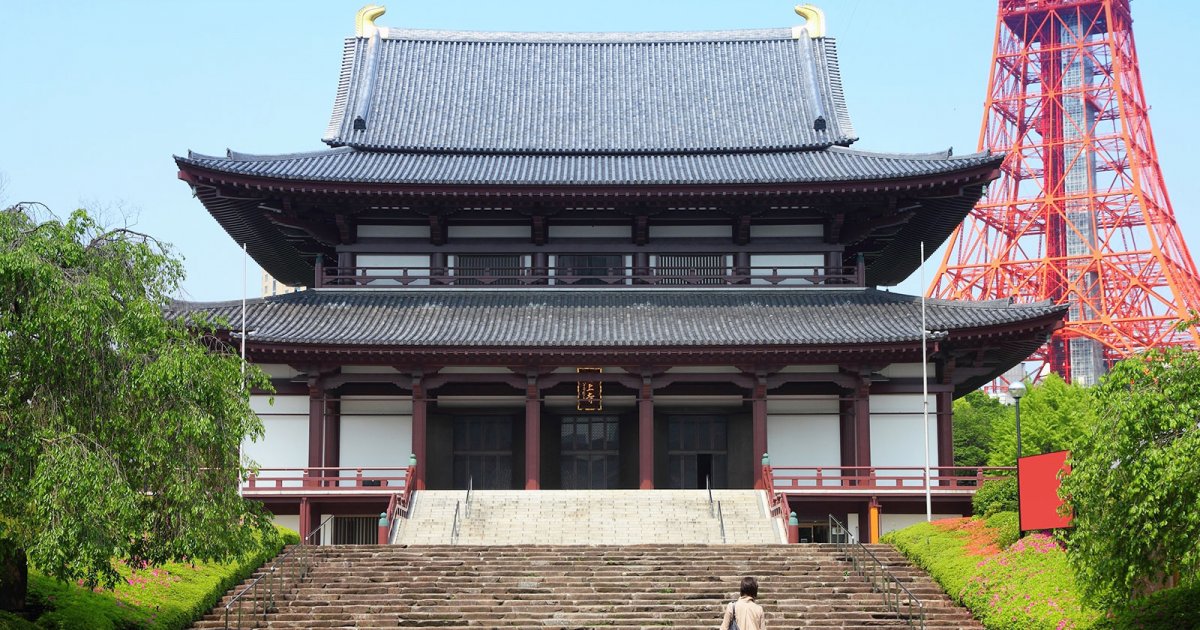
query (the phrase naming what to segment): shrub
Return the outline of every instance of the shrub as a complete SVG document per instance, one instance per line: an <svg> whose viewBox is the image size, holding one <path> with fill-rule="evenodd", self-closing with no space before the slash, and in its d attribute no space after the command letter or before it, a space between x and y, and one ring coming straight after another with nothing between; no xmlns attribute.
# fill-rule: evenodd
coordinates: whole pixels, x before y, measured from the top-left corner
<svg viewBox="0 0 1200 630"><path fill-rule="evenodd" d="M1151 630L1174 630L1186 628L1200 628L1200 586L1186 586L1158 592L1133 602L1129 609L1107 619L1103 619L1094 626L1098 630L1123 630L1128 629Z"/></svg>
<svg viewBox="0 0 1200 630"><path fill-rule="evenodd" d="M36 621L36 625L14 621L10 624L9 619L0 615L0 628L43 628L59 630L117 630L149 628L164 630L183 629L208 612L226 592L279 552L285 544L297 544L300 537L294 532L278 527L280 535L254 553L227 563L174 563L134 570L123 564L114 565L122 581L111 591L87 589L80 584L60 582L31 570L29 578L30 609L44 612Z"/></svg>
<svg viewBox="0 0 1200 630"><path fill-rule="evenodd" d="M1009 477L1002 480L993 480L985 482L978 490L972 500L973 511L976 516L988 517L999 512L1010 511L1014 512L1018 510L1018 489L1016 477Z"/></svg>
<svg viewBox="0 0 1200 630"><path fill-rule="evenodd" d="M1006 549L1015 543L1019 538L1019 516L1017 512L1007 511L1003 511L994 514L986 519L987 526L993 530L996 541L996 546L1002 549Z"/></svg>

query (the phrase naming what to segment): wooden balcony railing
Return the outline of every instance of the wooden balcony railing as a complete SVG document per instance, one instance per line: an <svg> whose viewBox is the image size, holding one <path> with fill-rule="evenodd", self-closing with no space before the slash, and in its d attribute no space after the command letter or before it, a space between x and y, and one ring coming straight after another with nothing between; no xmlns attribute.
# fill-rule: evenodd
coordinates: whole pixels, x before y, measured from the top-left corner
<svg viewBox="0 0 1200 630"><path fill-rule="evenodd" d="M400 493L405 502L409 494L408 480L411 476L411 469L407 467L369 466L348 467L268 468L262 468L249 476L243 487L243 495L248 496L297 496L340 494L373 494L382 496Z"/></svg>
<svg viewBox="0 0 1200 630"><path fill-rule="evenodd" d="M461 272L415 267L317 267L314 287L320 288L391 287L452 288L485 287L536 287L540 288L603 287L650 287L743 286L756 288L790 286L865 286L865 267L859 265L842 267L817 267L807 266L785 267L733 267L721 270L657 267L630 267L608 268L602 273L572 274L542 269L518 268L494 269L475 269Z"/></svg>
<svg viewBox="0 0 1200 630"><path fill-rule="evenodd" d="M771 495L803 495L853 493L892 494L916 494L925 492L925 469L921 467L861 467L849 466L827 467L802 467L768 466L764 468L765 484ZM929 489L932 494L951 495L973 494L984 481L1001 479L1015 474L1016 467L930 467Z"/></svg>

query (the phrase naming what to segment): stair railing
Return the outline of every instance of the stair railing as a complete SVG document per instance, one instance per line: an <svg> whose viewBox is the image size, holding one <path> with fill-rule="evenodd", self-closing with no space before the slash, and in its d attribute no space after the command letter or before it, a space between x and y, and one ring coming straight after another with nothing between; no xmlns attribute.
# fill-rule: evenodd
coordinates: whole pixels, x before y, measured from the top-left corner
<svg viewBox="0 0 1200 630"><path fill-rule="evenodd" d="M400 524L400 518L408 518L412 505L412 500L415 484L415 465L410 465L406 470L403 480L403 490L391 495L386 513L389 519L389 528L387 540L389 544L395 540Z"/></svg>
<svg viewBox="0 0 1200 630"><path fill-rule="evenodd" d="M468 486L466 496L465 504L464 519L470 518L471 512L473 492L473 475L468 477Z"/></svg>
<svg viewBox="0 0 1200 630"><path fill-rule="evenodd" d="M726 544L727 540L726 530L723 517L723 513L720 500L716 502L717 517L719 521L721 540L722 544Z"/></svg>
<svg viewBox="0 0 1200 630"><path fill-rule="evenodd" d="M710 476L706 476L706 488L707 492L710 511L710 517L716 517L715 508L712 491L711 482Z"/></svg>
<svg viewBox="0 0 1200 630"><path fill-rule="evenodd" d="M294 585L306 578L312 567L311 545L315 537L322 533L324 527L333 520L335 516L330 516L296 545L277 558L270 568L237 593L224 607L224 630L242 629L244 616L244 604L251 604L249 619L260 619L265 620L267 615L277 609L277 598L282 597L290 572ZM233 620L237 625L230 625Z"/></svg>
<svg viewBox="0 0 1200 630"><path fill-rule="evenodd" d="M462 506L462 501L456 501L456 505L454 515L452 526L450 544L452 545L456 545L459 537L460 529L460 510Z"/></svg>
<svg viewBox="0 0 1200 630"><path fill-rule="evenodd" d="M885 605L910 627L924 630L926 618L925 608L921 600L914 595L890 572L886 568L873 553L860 542L855 537L835 516L829 515L830 522L846 535L837 538L836 547L839 555L848 556L855 571L870 583L873 589L882 594Z"/></svg>

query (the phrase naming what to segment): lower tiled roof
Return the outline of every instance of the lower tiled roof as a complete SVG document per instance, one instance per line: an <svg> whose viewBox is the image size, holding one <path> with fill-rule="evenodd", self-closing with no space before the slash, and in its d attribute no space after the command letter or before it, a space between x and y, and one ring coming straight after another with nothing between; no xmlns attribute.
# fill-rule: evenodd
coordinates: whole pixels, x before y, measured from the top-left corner
<svg viewBox="0 0 1200 630"><path fill-rule="evenodd" d="M261 343L357 347L528 348L535 347L616 348L674 347L823 346L913 342L920 339L920 298L870 289L611 289L409 289L311 290L249 301L247 311L248 340ZM936 336L1060 317L1066 308L1044 303L1017 306L1006 301L966 302L927 300L927 326ZM207 313L240 325L240 302L201 303L176 302L172 314Z"/></svg>
<svg viewBox="0 0 1200 630"><path fill-rule="evenodd" d="M947 152L932 154L882 154L832 147L823 150L725 153L552 155L508 153L500 154L387 152L342 148L309 153L257 156L230 152L228 156L218 157L193 153L176 159L181 168L198 167L232 175L292 182L418 185L691 185L714 184L776 184L894 180L944 174L999 163L1002 157L984 154L950 157Z"/></svg>

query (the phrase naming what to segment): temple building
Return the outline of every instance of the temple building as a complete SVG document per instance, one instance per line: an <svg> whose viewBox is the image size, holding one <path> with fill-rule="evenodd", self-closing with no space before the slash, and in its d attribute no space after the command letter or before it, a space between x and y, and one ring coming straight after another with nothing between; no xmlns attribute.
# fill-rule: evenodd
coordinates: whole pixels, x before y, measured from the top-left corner
<svg viewBox="0 0 1200 630"><path fill-rule="evenodd" d="M374 25L379 10L363 10L356 36L347 39L324 151L278 155L176 156L179 174L215 219L272 277L307 290L249 301L246 340L248 358L272 375L276 393L253 396L267 435L245 450L263 469L247 492L305 530L322 514L378 515L394 476L414 459L416 489L754 488L769 485L762 463L797 476L786 491L790 509L812 524L834 514L857 525L878 505L893 527L925 513L923 498L903 478L923 476L926 416L930 464L945 475L953 463L951 403L1027 357L1060 325L1064 310L1053 305L928 301L923 332L920 298L878 289L904 280L949 236L997 175L1002 155L881 154L857 150L833 42L816 14L803 26L770 30L628 33L533 33L406 30ZM240 319L240 303L179 303L178 309ZM936 513L969 512L969 492L935 495Z"/></svg>

